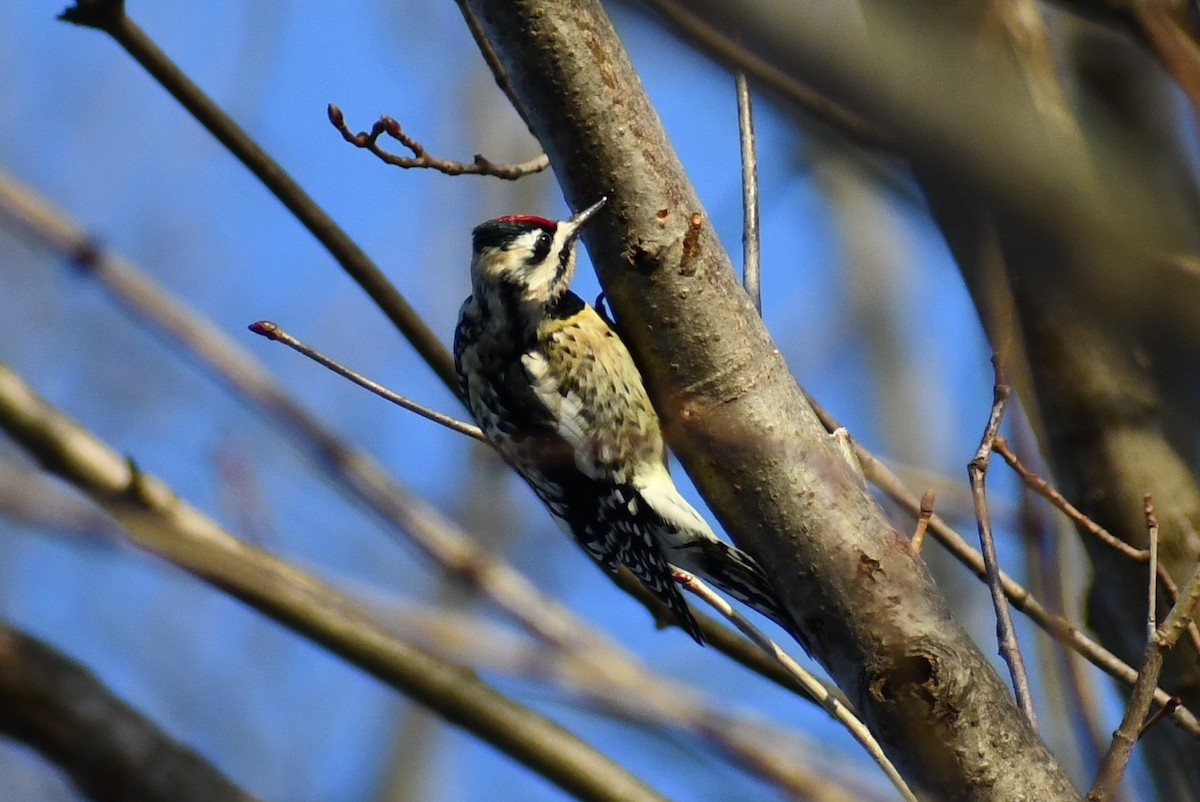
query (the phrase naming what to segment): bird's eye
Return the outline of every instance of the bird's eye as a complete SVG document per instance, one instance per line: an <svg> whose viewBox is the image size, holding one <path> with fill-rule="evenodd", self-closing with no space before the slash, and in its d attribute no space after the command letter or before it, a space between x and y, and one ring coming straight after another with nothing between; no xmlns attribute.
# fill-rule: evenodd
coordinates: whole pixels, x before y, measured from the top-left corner
<svg viewBox="0 0 1200 802"><path fill-rule="evenodd" d="M548 256L552 241L552 236L547 232L541 232L534 245L530 262L532 264L536 264L542 262Z"/></svg>

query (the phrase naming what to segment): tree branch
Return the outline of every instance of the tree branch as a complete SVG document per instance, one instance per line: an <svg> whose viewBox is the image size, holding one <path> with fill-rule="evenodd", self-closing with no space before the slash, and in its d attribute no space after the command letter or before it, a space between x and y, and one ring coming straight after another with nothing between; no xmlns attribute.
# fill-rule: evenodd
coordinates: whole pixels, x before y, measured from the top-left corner
<svg viewBox="0 0 1200 802"><path fill-rule="evenodd" d="M1093 640L1063 617L1052 613L1027 589L1001 570L998 579L1010 602L1042 629L1114 679L1130 687L1136 682L1139 671ZM886 465L851 436L850 444L868 480L897 505L915 517L924 515L923 504ZM927 528L949 553L982 580L986 581L987 573L983 556L939 516L931 514ZM1170 706L1173 719L1190 738L1200 738L1200 722L1188 708L1172 701L1176 699L1161 688L1155 691L1155 701L1165 707ZM831 432L841 428L836 419L814 402L816 410L827 430Z"/></svg>
<svg viewBox="0 0 1200 802"><path fill-rule="evenodd" d="M1000 581L1000 570L986 497L986 474L992 450L1009 396L1009 388L1004 382L1001 366L1002 358L998 352L993 358L995 365L994 400L980 445L968 468L974 502L987 583L996 615L997 623L996 627L1002 656L1009 668L1017 701L1030 725L1036 729L1037 721L1027 673L1016 636L1010 609Z"/></svg>
<svg viewBox="0 0 1200 802"><path fill-rule="evenodd" d="M343 113L335 104L329 104L327 110L330 121L347 142L370 152L386 164L407 169L419 168L435 170L449 176L466 175L477 175L490 176L508 180L514 180L543 171L550 165L544 153L525 162L513 165L496 163L477 153L471 163L461 162L434 157L416 140L405 133L399 123L394 119L385 115L379 118L369 131L352 132L345 123ZM379 137L384 133L398 141L412 152L413 156L405 157L389 152L378 144Z"/></svg>
<svg viewBox="0 0 1200 802"><path fill-rule="evenodd" d="M1200 597L1200 561L1194 568L1185 593L1173 607L1160 628L1157 618L1157 590L1156 586L1159 533L1159 526L1151 497L1146 495L1144 502L1149 546L1149 577L1146 612L1146 644L1141 668L1124 715L1087 796L1088 802L1103 802L1111 797L1120 781L1134 746L1148 727L1147 716L1153 700L1153 690L1157 685L1165 654L1175 645L1189 622L1193 620Z"/></svg>

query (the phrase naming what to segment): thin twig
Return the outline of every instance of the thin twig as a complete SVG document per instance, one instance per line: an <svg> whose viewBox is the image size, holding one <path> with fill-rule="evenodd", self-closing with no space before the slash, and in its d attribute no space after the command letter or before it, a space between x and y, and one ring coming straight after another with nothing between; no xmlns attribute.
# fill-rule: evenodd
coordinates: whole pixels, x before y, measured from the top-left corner
<svg viewBox="0 0 1200 802"><path fill-rule="evenodd" d="M34 458L99 504L124 527L134 545L167 560L342 657L520 761L565 790L597 800L660 799L659 795L623 768L543 716L509 699L468 671L394 634L352 599L280 559L232 536L181 498L162 481L147 474L35 394L16 374L0 363L0 427Z"/></svg>
<svg viewBox="0 0 1200 802"><path fill-rule="evenodd" d="M479 175L495 177L507 180L514 180L543 171L549 167L549 160L545 153L516 165L498 164L477 153L471 163L443 159L433 156L416 140L406 134L396 120L386 115L380 117L373 125L369 132L363 131L354 134L346 125L342 111L332 103L327 106L328 119L339 131L346 141L372 153L385 163L407 169L421 168L434 170L450 176L465 175ZM378 145L378 138L385 133L402 144L414 154L410 157L401 156L390 152Z"/></svg>
<svg viewBox="0 0 1200 802"><path fill-rule="evenodd" d="M1151 496L1147 495L1144 499L1144 509L1146 520L1149 549L1149 555L1148 560L1149 568L1146 631L1147 643L1154 641L1158 627L1157 614L1157 591L1159 536L1159 527Z"/></svg>
<svg viewBox="0 0 1200 802"><path fill-rule="evenodd" d="M1115 536L1076 507L1044 479L1028 468L1015 454L1002 436L997 435L993 449L999 453L1027 486L1040 495L1068 517L1078 527L1120 553L1137 562L1146 562L1149 558L1148 550L1137 548ZM1160 560L1157 571L1158 580L1172 605L1178 602L1178 587L1166 566ZM1200 629L1194 621L1188 623L1188 632L1195 649L1200 653Z"/></svg>
<svg viewBox="0 0 1200 802"><path fill-rule="evenodd" d="M1177 708L1182 704L1182 699L1177 696L1172 698L1165 704L1160 706L1146 721L1144 725L1140 728L1137 736L1139 740L1153 727L1165 717L1169 716Z"/></svg>
<svg viewBox="0 0 1200 802"><path fill-rule="evenodd" d="M1045 631L1114 679L1131 687L1137 679L1138 671L1108 650L1060 615L1052 613L1025 587L1001 571L999 577L1004 593L1013 605ZM865 477L886 496L912 516L919 516L920 500L890 468L851 435L846 435ZM936 513L930 520L928 529L950 554L981 579L986 580L986 569L983 556ZM1193 737L1200 738L1200 721L1186 706L1178 705L1171 713L1172 721ZM809 394L807 400L827 431L831 433L841 428L841 424ZM1173 697L1162 689L1156 689L1154 699L1158 704L1167 705Z"/></svg>
<svg viewBox="0 0 1200 802"><path fill-rule="evenodd" d="M339 363L304 343L270 321L259 321L248 326L249 330L266 338L283 344L363 388L403 408L455 432L486 443L484 435L478 427L451 417L398 394Z"/></svg>
<svg viewBox="0 0 1200 802"><path fill-rule="evenodd" d="M805 686L822 707L854 737L880 767L904 799L916 802L915 796L865 725L845 706L834 697L826 693L823 685L746 618L737 611L723 598L690 572L676 568L672 576L676 582L705 602L734 625L761 649L776 660Z"/></svg>
<svg viewBox="0 0 1200 802"><path fill-rule="evenodd" d="M919 554L921 550L928 526L934 511L935 495L934 490L930 487L921 498L919 515L913 536L910 541L910 547L914 554Z"/></svg>
<svg viewBox="0 0 1200 802"><path fill-rule="evenodd" d="M746 291L760 315L762 310L761 293L761 242L759 226L759 196L756 149L751 92L745 72L740 70L735 73L739 128L742 176L743 204L743 283Z"/></svg>
<svg viewBox="0 0 1200 802"><path fill-rule="evenodd" d="M1177 601L1163 621L1160 630L1159 639L1169 648L1173 647L1194 617L1194 613L1200 601L1200 559L1194 565L1191 573Z"/></svg>
<svg viewBox="0 0 1200 802"><path fill-rule="evenodd" d="M1109 743L1111 731L1104 723L1095 691L1092 674L1085 669L1079 654L1070 648L1065 648L1048 633L1043 632L1036 645L1045 648L1038 663L1043 673L1044 696L1061 707L1053 713L1054 723L1069 728L1058 735L1076 745L1076 759L1086 766L1097 766ZM1020 519L1026 542L1027 571L1031 588L1057 613L1065 616L1075 599L1063 561L1063 549L1074 541L1053 535L1050 527L1067 525L1063 518L1047 518L1034 490L1022 485L1020 496ZM1013 440L1028 448L1032 431L1026 426L1019 426ZM1052 741L1057 735L1048 731L1043 737Z"/></svg>
<svg viewBox="0 0 1200 802"><path fill-rule="evenodd" d="M60 19L106 32L119 44L201 124L255 175L314 236L362 288L453 393L458 396L459 390L452 357L442 342L366 254L265 150L190 79L125 13L124 3L117 0L82 0L60 14Z"/></svg>
<svg viewBox="0 0 1200 802"><path fill-rule="evenodd" d="M1023 464L1001 435L997 435L994 444L994 448L1028 487L1040 495L1062 512L1075 524L1107 545L1135 561L1144 562L1149 559L1149 552L1132 546L1109 532L1077 508L1045 480Z"/></svg>
<svg viewBox="0 0 1200 802"><path fill-rule="evenodd" d="M1002 419L1009 395L1009 387L1004 383L998 355L993 360L995 368L993 403L980 445L968 468L988 586L997 618L997 633L1001 654L1009 669L1018 703L1032 727L1037 730L1037 720L1027 674L1016 636L1008 601L1000 582L1000 572L987 504L985 481L991 451Z"/></svg>
<svg viewBox="0 0 1200 802"><path fill-rule="evenodd" d="M1165 654L1174 644L1175 640L1168 640L1157 624L1157 574L1159 527L1151 496L1145 496L1144 508L1149 546L1149 586L1147 602L1146 643L1142 665L1120 725L1113 735L1109 748L1101 762L1097 775L1087 796L1088 802L1101 802L1108 799L1116 790L1133 749L1143 729L1162 667ZM1171 612L1181 608L1177 603ZM1195 605L1194 600L1191 605L1193 613Z"/></svg>

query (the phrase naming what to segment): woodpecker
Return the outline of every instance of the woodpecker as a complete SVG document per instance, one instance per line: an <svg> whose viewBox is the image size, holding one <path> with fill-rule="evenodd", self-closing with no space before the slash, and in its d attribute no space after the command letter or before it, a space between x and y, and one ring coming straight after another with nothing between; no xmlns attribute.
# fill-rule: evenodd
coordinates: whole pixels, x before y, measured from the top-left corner
<svg viewBox="0 0 1200 802"><path fill-rule="evenodd" d="M598 563L613 573L623 564L670 610L684 630L703 645L703 636L673 576L673 566L695 573L794 632L760 566L749 555L718 539L697 511L680 495L668 471L660 423L631 355L608 322L567 287L575 269L575 244L582 228L607 201L603 199L562 222L521 215L499 217L476 226L472 235L471 293L461 308L454 344L455 367L470 411L487 438L529 484L559 522Z"/></svg>

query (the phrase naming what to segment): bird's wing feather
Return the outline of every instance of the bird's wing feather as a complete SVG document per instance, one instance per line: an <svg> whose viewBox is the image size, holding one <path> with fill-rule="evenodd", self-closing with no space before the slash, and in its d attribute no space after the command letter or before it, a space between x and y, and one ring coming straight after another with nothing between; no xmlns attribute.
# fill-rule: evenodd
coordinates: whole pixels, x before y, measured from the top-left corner
<svg viewBox="0 0 1200 802"><path fill-rule="evenodd" d="M674 571L663 551L659 536L663 523L662 519L645 501L635 487L628 485L610 485L600 497L597 518L603 530L609 532L619 562L627 567L661 601L669 607L685 631L700 643L705 642L699 626L690 610L678 585L673 578Z"/></svg>
<svg viewBox="0 0 1200 802"><path fill-rule="evenodd" d="M663 459L662 438L658 420L631 355L605 321L589 306L581 302L576 313L567 318L549 320L540 328L538 342L521 357L533 392L554 418L558 434L573 447L577 467L589 476L626 482L646 464L661 464Z"/></svg>

